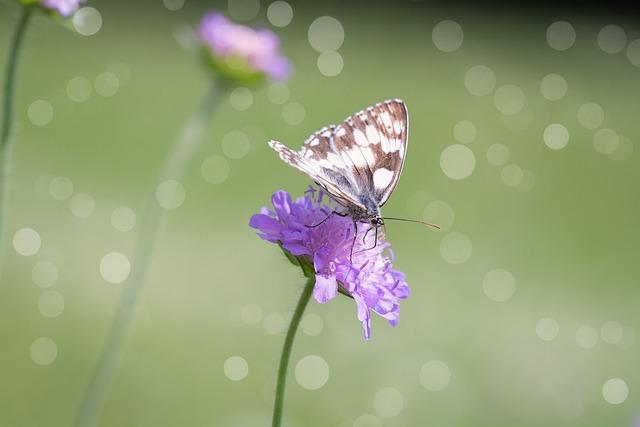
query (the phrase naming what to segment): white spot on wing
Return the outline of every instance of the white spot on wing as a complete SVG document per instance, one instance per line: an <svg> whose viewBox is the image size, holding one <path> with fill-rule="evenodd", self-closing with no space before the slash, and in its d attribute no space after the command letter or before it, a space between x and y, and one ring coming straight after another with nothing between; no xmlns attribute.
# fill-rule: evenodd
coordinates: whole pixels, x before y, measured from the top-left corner
<svg viewBox="0 0 640 427"><path fill-rule="evenodd" d="M358 129L354 129L354 138L357 144L361 146L368 146L369 142L369 141L363 132Z"/></svg>
<svg viewBox="0 0 640 427"><path fill-rule="evenodd" d="M315 146L319 145L320 142L319 141L317 138L315 138L313 139L309 142L310 147L311 146Z"/></svg>
<svg viewBox="0 0 640 427"><path fill-rule="evenodd" d="M393 171L389 170L385 168L379 168L374 172L373 177L373 182L376 189L380 190L384 190L388 187L392 180L394 175Z"/></svg>
<svg viewBox="0 0 640 427"><path fill-rule="evenodd" d="M366 168L367 166L367 162L360 149L356 147L348 151L349 158L350 158L355 166L359 168Z"/></svg>
<svg viewBox="0 0 640 427"><path fill-rule="evenodd" d="M375 126L371 125L367 125L365 129L367 140L372 144L376 144L380 143L380 139L379 134Z"/></svg>
<svg viewBox="0 0 640 427"><path fill-rule="evenodd" d="M375 157L372 151L369 147L365 147L361 148L362 155L363 155L367 163L371 165L375 164Z"/></svg>

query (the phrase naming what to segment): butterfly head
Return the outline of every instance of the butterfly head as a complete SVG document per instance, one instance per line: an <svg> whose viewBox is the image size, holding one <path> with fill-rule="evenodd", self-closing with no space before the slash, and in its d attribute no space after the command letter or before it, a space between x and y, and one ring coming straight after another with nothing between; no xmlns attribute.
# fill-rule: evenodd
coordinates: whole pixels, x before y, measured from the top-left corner
<svg viewBox="0 0 640 427"><path fill-rule="evenodd" d="M381 217L377 215L373 217L370 220L371 225L375 227L383 226L384 224L384 219Z"/></svg>

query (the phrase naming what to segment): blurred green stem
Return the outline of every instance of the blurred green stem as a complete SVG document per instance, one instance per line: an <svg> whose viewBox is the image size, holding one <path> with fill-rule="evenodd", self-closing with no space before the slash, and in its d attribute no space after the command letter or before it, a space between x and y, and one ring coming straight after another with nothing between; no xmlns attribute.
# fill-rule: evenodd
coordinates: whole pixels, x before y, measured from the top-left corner
<svg viewBox="0 0 640 427"><path fill-rule="evenodd" d="M315 278L313 273L309 274L305 271L308 278L294 312L285 338L279 365L272 423L272 427L280 427L282 422L284 397L285 392L287 371L293 344L295 336L303 314L312 294L315 282Z"/></svg>
<svg viewBox="0 0 640 427"><path fill-rule="evenodd" d="M20 17L8 49L5 73L2 118L0 134L0 277L2 276L3 252L3 237L5 232L7 211L6 205L9 189L9 180L11 169L11 151L12 146L11 139L13 107L15 88L15 79L17 66L19 55L26 30L33 7L25 5L22 8Z"/></svg>
<svg viewBox="0 0 640 427"><path fill-rule="evenodd" d="M131 273L126 285L122 291L110 329L105 342L95 371L83 398L76 420L76 427L89 427L94 425L98 412L106 394L111 380L123 355L136 303L144 285L158 235L164 216L164 210L157 202L155 196L157 185L167 180L179 180L183 175L190 162L201 146L202 135L209 121L227 90L227 85L214 80L211 90L185 125L168 154L156 180L141 217L139 236L133 259Z"/></svg>

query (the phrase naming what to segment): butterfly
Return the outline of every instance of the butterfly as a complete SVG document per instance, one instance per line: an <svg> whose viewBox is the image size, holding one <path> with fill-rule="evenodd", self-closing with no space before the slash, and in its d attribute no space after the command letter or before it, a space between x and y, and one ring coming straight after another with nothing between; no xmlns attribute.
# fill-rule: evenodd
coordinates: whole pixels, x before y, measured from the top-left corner
<svg viewBox="0 0 640 427"><path fill-rule="evenodd" d="M387 202L397 185L402 171L406 155L408 139L408 112L406 104L398 98L378 103L348 117L341 124L328 126L311 135L304 143L300 151L295 151L274 140L268 142L269 146L275 150L283 161L307 174L339 204L346 208L346 213L331 212L344 216L349 215L354 223L354 243L357 232L357 222L369 223L377 231L379 226L384 225L384 219L381 214L381 207Z"/></svg>

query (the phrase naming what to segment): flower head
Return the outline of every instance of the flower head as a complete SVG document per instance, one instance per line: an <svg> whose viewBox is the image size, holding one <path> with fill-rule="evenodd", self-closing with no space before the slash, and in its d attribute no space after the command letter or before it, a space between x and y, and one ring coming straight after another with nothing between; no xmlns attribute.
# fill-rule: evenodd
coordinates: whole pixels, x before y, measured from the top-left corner
<svg viewBox="0 0 640 427"><path fill-rule="evenodd" d="M67 17L74 13L80 6L83 0L40 0L40 5L46 9L52 10L57 12L61 15Z"/></svg>
<svg viewBox="0 0 640 427"><path fill-rule="evenodd" d="M280 41L277 35L268 29L255 30L247 26L235 24L220 13L210 12L205 15L200 24L197 33L200 41L206 49L208 58L214 68L227 77L242 80L255 80L265 76L278 80L285 80L291 75L291 66L288 60L280 53Z"/></svg>
<svg viewBox="0 0 640 427"><path fill-rule="evenodd" d="M311 263L316 277L313 296L320 303L325 303L332 299L340 292L353 298L356 304L357 316L362 325L365 339L370 339L370 311L386 318L393 327L399 321L399 301L408 298L410 291L403 273L392 268L392 257L389 244L379 231L376 243L374 231L368 232L370 225L359 224L354 246L353 222L350 218L331 214L333 207L323 203L323 192L309 189L306 195L293 201L286 191L276 191L272 197L273 210L264 208L250 219L250 226L258 230L258 234L262 239L279 244L291 255ZM309 226L321 223L315 227Z"/></svg>

